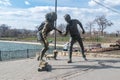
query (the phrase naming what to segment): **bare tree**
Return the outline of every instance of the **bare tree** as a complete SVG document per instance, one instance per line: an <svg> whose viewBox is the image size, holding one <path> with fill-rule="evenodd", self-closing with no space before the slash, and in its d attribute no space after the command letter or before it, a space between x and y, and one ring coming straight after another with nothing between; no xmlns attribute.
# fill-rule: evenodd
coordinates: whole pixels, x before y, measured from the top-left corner
<svg viewBox="0 0 120 80"><path fill-rule="evenodd" d="M3 25L0 25L0 36L3 37L4 37L8 36L9 33L8 32L10 28L11 27L5 24L1 24Z"/></svg>
<svg viewBox="0 0 120 80"><path fill-rule="evenodd" d="M60 26L59 24L57 28L61 31L65 31L66 27L65 24L60 24Z"/></svg>
<svg viewBox="0 0 120 80"><path fill-rule="evenodd" d="M92 29L94 25L94 22L92 21L90 21L87 23L86 24L87 27L86 27L89 31L91 37L92 32Z"/></svg>
<svg viewBox="0 0 120 80"><path fill-rule="evenodd" d="M118 37L120 33L120 31L118 29L116 32L116 37Z"/></svg>
<svg viewBox="0 0 120 80"><path fill-rule="evenodd" d="M120 34L120 30L115 31L119 34Z"/></svg>
<svg viewBox="0 0 120 80"><path fill-rule="evenodd" d="M100 32L101 30L101 34L103 37L104 30L109 26L113 25L113 23L112 22L107 20L105 16L106 15L101 15L103 16L98 16L95 20L95 22L98 24L99 28Z"/></svg>

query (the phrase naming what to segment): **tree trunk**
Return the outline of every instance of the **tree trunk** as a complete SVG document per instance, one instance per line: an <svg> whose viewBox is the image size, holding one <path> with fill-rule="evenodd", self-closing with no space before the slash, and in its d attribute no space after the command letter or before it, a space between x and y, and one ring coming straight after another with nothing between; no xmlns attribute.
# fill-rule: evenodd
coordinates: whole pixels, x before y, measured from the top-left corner
<svg viewBox="0 0 120 80"><path fill-rule="evenodd" d="M102 36L104 36L104 31L103 26L102 24L101 35Z"/></svg>

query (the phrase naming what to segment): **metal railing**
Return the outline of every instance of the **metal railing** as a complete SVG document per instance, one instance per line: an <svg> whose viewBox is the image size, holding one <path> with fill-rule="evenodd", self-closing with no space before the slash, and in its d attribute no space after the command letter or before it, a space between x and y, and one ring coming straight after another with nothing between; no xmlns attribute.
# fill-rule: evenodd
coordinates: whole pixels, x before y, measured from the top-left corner
<svg viewBox="0 0 120 80"><path fill-rule="evenodd" d="M26 49L24 50L19 50L5 51L0 51L0 61L13 60L25 58L29 58L37 56L36 55L36 53L40 53L41 49ZM49 50L48 49L46 53L49 54L53 53L54 48L55 47L51 46L50 45ZM62 47L58 47L57 50L62 50Z"/></svg>
<svg viewBox="0 0 120 80"><path fill-rule="evenodd" d="M15 59L28 58L35 57L37 52L40 52L40 49L28 49L24 50L20 50L8 51L0 51L0 61L11 60Z"/></svg>

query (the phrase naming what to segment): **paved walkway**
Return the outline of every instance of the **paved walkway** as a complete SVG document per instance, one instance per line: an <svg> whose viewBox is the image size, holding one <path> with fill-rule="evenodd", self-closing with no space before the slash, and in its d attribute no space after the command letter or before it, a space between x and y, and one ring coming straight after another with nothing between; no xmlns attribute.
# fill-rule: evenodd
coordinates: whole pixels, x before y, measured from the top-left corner
<svg viewBox="0 0 120 80"><path fill-rule="evenodd" d="M41 72L39 72L37 71L39 62L35 58L31 59L27 59L12 61L6 61L0 62L0 80L119 80L120 78L120 59L118 58L114 59L116 58L89 58L88 61L84 61L81 57L77 57L73 56L73 63L69 64L67 62L68 56L60 56L59 55L58 60L51 60L47 61L52 65L52 71L50 72L45 72L47 71Z"/></svg>

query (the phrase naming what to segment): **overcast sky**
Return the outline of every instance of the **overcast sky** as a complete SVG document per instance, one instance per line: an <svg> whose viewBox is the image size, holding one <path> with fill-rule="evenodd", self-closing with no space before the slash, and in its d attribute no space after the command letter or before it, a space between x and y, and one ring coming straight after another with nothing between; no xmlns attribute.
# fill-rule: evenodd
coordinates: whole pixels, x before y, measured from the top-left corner
<svg viewBox="0 0 120 80"><path fill-rule="evenodd" d="M90 21L94 20L96 16L105 15L107 19L114 23L114 25L106 29L107 32L116 32L118 29L120 32L120 0L57 0L58 4L58 14L57 25L62 24L60 23L65 23L63 16L67 13L68 14L70 14L73 19L76 18L81 21L84 27L86 27L86 23L89 21ZM54 6L55 0L0 0L0 24L8 24L9 26L13 26L10 28L25 29L29 29L34 30L35 28L35 26L40 25L41 22L45 20L44 15L49 12L52 11L54 11ZM95 1L96 1L111 9L108 9L96 3ZM96 31L97 30L97 26L95 26Z"/></svg>

